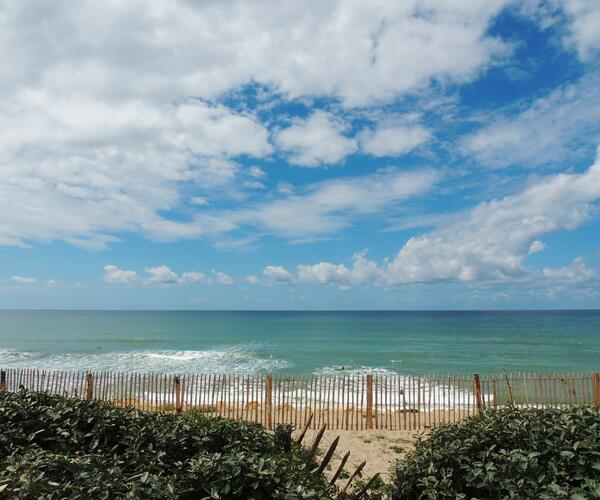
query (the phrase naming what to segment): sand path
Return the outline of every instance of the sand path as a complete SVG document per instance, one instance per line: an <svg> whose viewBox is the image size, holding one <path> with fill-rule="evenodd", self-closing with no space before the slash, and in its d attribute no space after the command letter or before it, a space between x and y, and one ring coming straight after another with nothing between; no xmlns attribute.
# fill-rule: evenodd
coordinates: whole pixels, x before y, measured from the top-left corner
<svg viewBox="0 0 600 500"><path fill-rule="evenodd" d="M379 430L350 431L340 430L326 431L320 447L320 456L324 455L332 441L339 435L340 440L326 473L330 478L335 473L342 458L347 451L351 452L349 459L345 467L346 471L351 474L361 462L366 461L366 465L363 471L363 478L367 479L379 472L384 480L388 481L390 468L396 460L400 459L413 448L417 431L391 430ZM313 442L318 432L317 430L309 430L304 439L305 447ZM337 484L342 486L343 480L339 480Z"/></svg>

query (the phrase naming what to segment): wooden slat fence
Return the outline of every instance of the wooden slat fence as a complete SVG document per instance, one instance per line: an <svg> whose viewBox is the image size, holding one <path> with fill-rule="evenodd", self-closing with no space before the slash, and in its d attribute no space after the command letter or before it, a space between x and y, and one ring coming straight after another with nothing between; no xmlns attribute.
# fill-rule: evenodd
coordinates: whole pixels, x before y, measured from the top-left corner
<svg viewBox="0 0 600 500"><path fill-rule="evenodd" d="M179 375L150 373L53 371L34 369L9 368L0 371L0 390L16 391L22 388L59 394L80 398L105 400L121 406L133 406L141 409L174 412L195 410L210 415L217 415L258 422L270 428L280 423L291 423L297 428L305 426L311 414L310 428L318 429L325 425L330 429L350 430L377 429L413 430L429 428L471 416L487 408L500 408L511 404L520 407L563 407L582 403L600 405L600 378L598 372L471 374L453 374L423 373L415 375L365 374L344 373L325 375L186 374Z"/></svg>

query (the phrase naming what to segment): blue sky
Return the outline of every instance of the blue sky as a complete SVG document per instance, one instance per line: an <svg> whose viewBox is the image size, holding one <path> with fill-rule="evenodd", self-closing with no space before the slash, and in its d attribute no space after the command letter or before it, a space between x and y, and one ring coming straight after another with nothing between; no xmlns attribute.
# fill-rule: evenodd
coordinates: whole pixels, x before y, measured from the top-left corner
<svg viewBox="0 0 600 500"><path fill-rule="evenodd" d="M8 2L0 6L0 308L322 309L596 308L600 306L600 3L592 0L538 1L450 1L181 2L103 2Z"/></svg>

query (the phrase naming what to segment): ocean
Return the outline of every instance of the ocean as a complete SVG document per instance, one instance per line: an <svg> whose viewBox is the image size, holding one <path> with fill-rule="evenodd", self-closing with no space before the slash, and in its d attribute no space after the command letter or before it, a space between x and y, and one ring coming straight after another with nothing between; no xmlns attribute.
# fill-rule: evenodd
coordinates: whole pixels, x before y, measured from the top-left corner
<svg viewBox="0 0 600 500"><path fill-rule="evenodd" d="M600 311L497 311L357 312L141 311L0 311L0 367L75 370L111 370L149 372L214 373L325 373L338 371L413 374L421 372L482 373L525 371L587 371L600 369Z"/></svg>

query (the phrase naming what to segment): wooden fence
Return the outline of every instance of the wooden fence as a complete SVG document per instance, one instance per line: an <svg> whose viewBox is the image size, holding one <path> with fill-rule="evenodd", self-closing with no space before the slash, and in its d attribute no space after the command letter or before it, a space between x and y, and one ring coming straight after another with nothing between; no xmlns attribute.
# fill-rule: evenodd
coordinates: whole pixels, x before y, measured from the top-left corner
<svg viewBox="0 0 600 500"><path fill-rule="evenodd" d="M428 428L474 415L487 407L497 408L512 404L519 407L562 407L583 403L600 405L600 378L598 373L524 373L473 375L428 373L415 375L365 374L340 373L325 375L185 374L181 375L148 373L108 372L75 372L12 368L0 371L0 390L16 391L22 388L34 391L44 391L87 399L100 399L124 406L134 406L141 409L177 412L195 410L208 414L258 422L270 428L279 423L289 423L303 428L312 413L311 427L346 430L381 429L414 430Z"/></svg>

